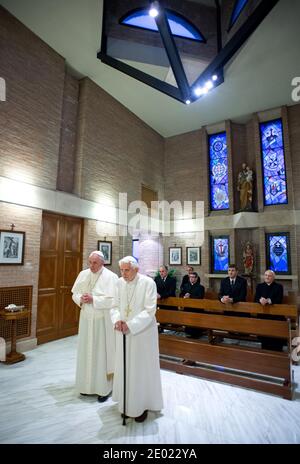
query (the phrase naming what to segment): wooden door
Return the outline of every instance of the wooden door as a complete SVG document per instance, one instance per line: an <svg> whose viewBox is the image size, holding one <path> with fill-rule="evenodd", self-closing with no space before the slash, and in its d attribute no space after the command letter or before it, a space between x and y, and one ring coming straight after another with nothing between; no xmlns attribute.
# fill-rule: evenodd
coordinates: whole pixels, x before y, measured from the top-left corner
<svg viewBox="0 0 300 464"><path fill-rule="evenodd" d="M37 338L39 344L76 334L78 331L79 311L77 307L73 302L71 296L71 289L76 278L82 267L82 255L83 223L82 219L49 213L44 213L43 216L40 259L37 322Z"/></svg>

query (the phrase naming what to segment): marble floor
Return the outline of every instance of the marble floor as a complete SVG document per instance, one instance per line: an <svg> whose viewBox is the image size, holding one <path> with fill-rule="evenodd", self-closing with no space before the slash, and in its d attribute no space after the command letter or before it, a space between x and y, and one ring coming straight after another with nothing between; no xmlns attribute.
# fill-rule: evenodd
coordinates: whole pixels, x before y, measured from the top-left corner
<svg viewBox="0 0 300 464"><path fill-rule="evenodd" d="M18 364L8 366L0 363L0 444L158 444L300 444L300 366L294 367L294 379L297 384L293 402L277 397L240 388L165 371L161 371L165 407L159 414L149 413L147 420L141 424L128 419L127 427L123 426L115 403L110 399L103 404L98 403L95 397L77 397L74 392L75 363L77 344L77 336L42 345L26 353L26 360Z"/></svg>

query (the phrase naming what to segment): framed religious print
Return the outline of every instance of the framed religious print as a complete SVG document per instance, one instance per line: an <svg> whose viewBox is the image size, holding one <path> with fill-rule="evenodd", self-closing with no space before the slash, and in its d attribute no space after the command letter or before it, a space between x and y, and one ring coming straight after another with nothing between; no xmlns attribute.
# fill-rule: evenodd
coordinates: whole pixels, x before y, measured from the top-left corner
<svg viewBox="0 0 300 464"><path fill-rule="evenodd" d="M102 252L104 256L104 264L111 265L112 263L112 242L110 241L98 241L98 250Z"/></svg>
<svg viewBox="0 0 300 464"><path fill-rule="evenodd" d="M182 263L182 248L180 247L169 247L169 264L172 265L181 265Z"/></svg>
<svg viewBox="0 0 300 464"><path fill-rule="evenodd" d="M229 262L229 236L211 236L211 270L213 274L223 274L221 273L227 274Z"/></svg>
<svg viewBox="0 0 300 464"><path fill-rule="evenodd" d="M0 230L0 265L23 265L24 263L25 234L25 232L12 231Z"/></svg>
<svg viewBox="0 0 300 464"><path fill-rule="evenodd" d="M289 233L285 232L286 233L266 233L266 261L267 269L273 270L277 274L284 274L289 275L291 274L290 253L290 246Z"/></svg>
<svg viewBox="0 0 300 464"><path fill-rule="evenodd" d="M186 261L187 265L200 265L201 263L201 248L199 247L187 247L186 250Z"/></svg>

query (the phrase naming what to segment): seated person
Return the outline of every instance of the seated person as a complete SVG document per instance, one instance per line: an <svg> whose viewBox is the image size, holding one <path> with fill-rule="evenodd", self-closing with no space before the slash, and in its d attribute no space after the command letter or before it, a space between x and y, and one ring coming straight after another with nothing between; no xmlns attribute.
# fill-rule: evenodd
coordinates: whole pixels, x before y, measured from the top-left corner
<svg viewBox="0 0 300 464"><path fill-rule="evenodd" d="M180 293L180 297L186 298L199 299L203 299L205 290L203 286L200 283L200 278L196 272L191 272L189 275L189 282L183 285L183 287Z"/></svg>
<svg viewBox="0 0 300 464"><path fill-rule="evenodd" d="M164 265L162 265L159 269L159 273L160 275L155 277L155 281L157 289L157 299L164 299L170 297L175 297L176 295L176 278L174 277L170 277L168 274L168 266Z"/></svg>
<svg viewBox="0 0 300 464"><path fill-rule="evenodd" d="M264 276L264 282L257 285L256 290L254 302L262 304L260 305L264 306L274 304L282 304L283 298L283 286L275 281L276 274L271 270L266 270ZM264 349L269 349L277 351L281 351L284 345L284 341L282 339L266 337L261 337L262 347ZM259 315L260 318L266 319L270 318L278 320L285 320L284 316L277 316Z"/></svg>
<svg viewBox="0 0 300 464"><path fill-rule="evenodd" d="M200 278L196 272L189 273L189 283L184 285L183 289L179 297L187 298L196 299L203 299L205 291L204 287L200 283ZM186 327L185 330L186 334L187 334L194 338L198 338L204 330L192 327ZM201 312L197 309L189 308L185 308L185 311L198 313Z"/></svg>
<svg viewBox="0 0 300 464"><path fill-rule="evenodd" d="M183 276L180 288L180 294L182 294L184 286L187 284L189 284L189 275L194 272L194 268L191 266L186 266L186 268L187 274ZM200 284L200 277L198 277L198 281Z"/></svg>
<svg viewBox="0 0 300 464"><path fill-rule="evenodd" d="M230 264L228 268L228 277L222 279L220 288L219 297L220 301L224 304L229 303L245 302L247 293L247 281L243 278L238 275L238 270L236 264Z"/></svg>

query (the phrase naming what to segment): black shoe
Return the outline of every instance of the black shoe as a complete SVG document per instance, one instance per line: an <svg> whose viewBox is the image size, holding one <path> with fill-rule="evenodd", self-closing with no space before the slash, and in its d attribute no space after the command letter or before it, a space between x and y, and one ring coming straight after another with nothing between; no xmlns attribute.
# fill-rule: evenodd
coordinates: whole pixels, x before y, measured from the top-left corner
<svg viewBox="0 0 300 464"><path fill-rule="evenodd" d="M147 418L148 412L148 410L145 410L141 415L135 418L135 421L140 423L144 422Z"/></svg>
<svg viewBox="0 0 300 464"><path fill-rule="evenodd" d="M98 402L102 403L104 402L110 397L111 393L111 391L108 395L104 396L98 395Z"/></svg>

